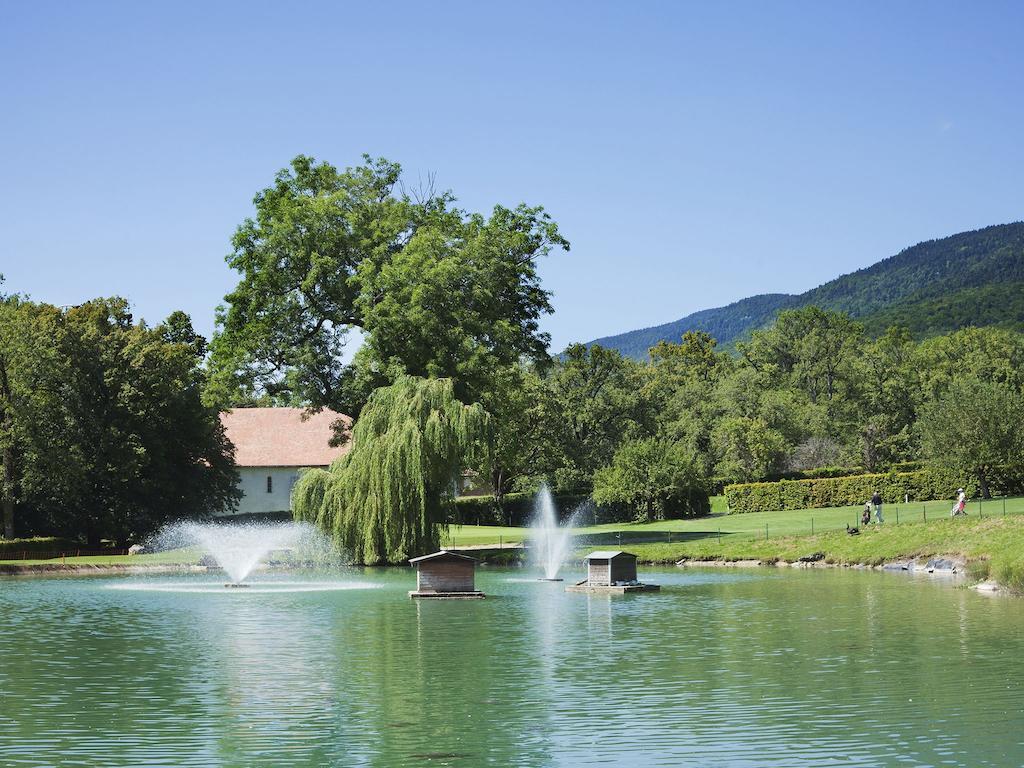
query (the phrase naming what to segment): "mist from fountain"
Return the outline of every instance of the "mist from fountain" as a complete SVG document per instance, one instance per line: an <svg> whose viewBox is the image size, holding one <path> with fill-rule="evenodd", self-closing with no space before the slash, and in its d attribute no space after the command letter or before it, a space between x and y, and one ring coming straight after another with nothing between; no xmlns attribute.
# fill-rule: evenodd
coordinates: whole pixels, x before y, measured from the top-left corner
<svg viewBox="0 0 1024 768"><path fill-rule="evenodd" d="M201 523L184 521L166 526L154 539L154 549L170 549L183 547L198 546L222 568L231 580L228 586L240 585L271 552L286 550L305 562L330 551L330 544L322 534L307 523Z"/></svg>
<svg viewBox="0 0 1024 768"><path fill-rule="evenodd" d="M558 517L554 499L548 487L545 483L539 490L535 499L529 534L531 560L542 568L545 580L557 580L558 571L569 554L573 529L578 510L560 527L558 523Z"/></svg>

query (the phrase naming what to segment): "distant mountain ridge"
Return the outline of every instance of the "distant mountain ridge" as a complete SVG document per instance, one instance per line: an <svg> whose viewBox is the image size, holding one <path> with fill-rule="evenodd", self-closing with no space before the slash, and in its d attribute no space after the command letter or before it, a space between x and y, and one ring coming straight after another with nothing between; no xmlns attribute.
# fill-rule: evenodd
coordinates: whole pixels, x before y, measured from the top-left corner
<svg viewBox="0 0 1024 768"><path fill-rule="evenodd" d="M618 349L628 357L643 358L658 341L678 341L686 331L703 330L716 338L721 346L729 349L758 329L770 325L781 310L814 305L845 312L863 323L873 336L895 323L905 325L918 337L948 332L967 325L1008 327L1024 331L1024 222L1013 222L919 243L868 267L839 277L799 295L766 294L749 297L723 307L699 311L670 323L601 338L587 343Z"/></svg>

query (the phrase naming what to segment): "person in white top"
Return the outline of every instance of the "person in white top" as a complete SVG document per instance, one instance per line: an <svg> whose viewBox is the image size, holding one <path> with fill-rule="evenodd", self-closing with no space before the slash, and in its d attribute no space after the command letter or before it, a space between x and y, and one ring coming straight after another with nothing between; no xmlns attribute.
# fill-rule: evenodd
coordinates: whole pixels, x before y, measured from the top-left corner
<svg viewBox="0 0 1024 768"><path fill-rule="evenodd" d="M957 500L951 512L951 516L966 515L966 495L963 488L959 488L957 494L958 492Z"/></svg>

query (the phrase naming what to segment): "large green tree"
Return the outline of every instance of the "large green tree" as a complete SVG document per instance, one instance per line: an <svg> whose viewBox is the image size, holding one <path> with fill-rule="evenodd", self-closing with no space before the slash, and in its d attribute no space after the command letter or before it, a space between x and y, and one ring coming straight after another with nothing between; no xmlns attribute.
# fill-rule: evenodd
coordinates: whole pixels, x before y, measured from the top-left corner
<svg viewBox="0 0 1024 768"><path fill-rule="evenodd" d="M22 525L18 518L28 502L59 497L61 488L67 488L68 468L64 426L68 420L64 373L66 369L58 348L60 312L54 307L34 304L16 296L0 298L0 465L0 503L2 507L3 535L10 539Z"/></svg>
<svg viewBox="0 0 1024 768"><path fill-rule="evenodd" d="M873 472L895 463L912 459L915 454L913 432L922 395L918 382L919 370L913 360L915 345L908 330L901 327L892 327L881 337L864 346L863 355L854 362L858 366L860 382L858 405L860 413L860 456L864 469Z"/></svg>
<svg viewBox="0 0 1024 768"><path fill-rule="evenodd" d="M238 495L232 453L216 411L202 404L202 343L183 313L175 313L168 323L151 328L134 322L124 299L101 299L66 310L9 298L0 309L0 445L3 457L5 518L17 515L22 532L58 534L98 544L102 537L122 541L142 538L168 519L200 516L231 507Z"/></svg>
<svg viewBox="0 0 1024 768"><path fill-rule="evenodd" d="M558 450L550 430L555 421L552 411L554 403L546 379L533 367L517 365L495 373L492 386L482 395L481 404L492 417L494 439L492 452L487 463L474 468L488 481L498 507L502 505L504 495L524 485L529 486L558 460Z"/></svg>
<svg viewBox="0 0 1024 768"><path fill-rule="evenodd" d="M740 345L743 356L755 369L772 371L786 377L805 392L812 403L823 401L830 402L853 382L853 362L863 341L863 328L846 314L811 306L805 308L783 311L771 328L753 333L750 343Z"/></svg>
<svg viewBox="0 0 1024 768"><path fill-rule="evenodd" d="M367 156L362 165L342 170L301 155L255 198L256 215L237 228L228 262L242 277L218 317L219 329L211 346L209 399L224 405L258 398L330 407L356 416L371 391L404 375L452 378L458 398L473 403L490 387L492 373L527 358L545 360L548 336L538 330L539 317L551 311L548 293L540 288L536 261L554 247L569 248L554 222L538 207L496 207L488 217L456 208L452 195L427 188L412 195L403 190L399 165ZM364 342L352 363L342 363L344 345L355 332Z"/></svg>
<svg viewBox="0 0 1024 768"><path fill-rule="evenodd" d="M546 475L554 480L557 489L572 492L589 491L593 472L610 463L618 447L624 440L654 435L657 410L647 384L649 373L643 366L622 356L619 352L596 345L589 347L578 344L568 347L546 381L548 403L545 429L552 442Z"/></svg>
<svg viewBox="0 0 1024 768"><path fill-rule="evenodd" d="M355 562L366 564L397 563L438 548L440 531L450 517L460 468L485 461L490 444L490 417L479 405L467 406L456 398L452 380L400 376L394 384L376 389L353 427L351 449L328 470L313 469L304 473L296 484L293 497L295 518L313 523L329 534Z"/></svg>
<svg viewBox="0 0 1024 768"><path fill-rule="evenodd" d="M638 522L697 516L710 513L710 507L703 474L693 456L684 446L652 438L624 442L616 452L611 464L594 473L593 499L599 504L622 506Z"/></svg>
<svg viewBox="0 0 1024 768"><path fill-rule="evenodd" d="M994 469L1007 465L1019 466L1024 464L1024 395L1007 384L967 377L954 381L942 396L926 404L922 410L921 425L925 455L938 465L976 478L983 498L990 498L989 480Z"/></svg>
<svg viewBox="0 0 1024 768"><path fill-rule="evenodd" d="M731 358L715 350L716 342L710 335L700 332L686 332L678 344L662 342L650 350L651 375L647 386L658 410L659 433L671 442L683 444L698 462L704 475L710 477L719 458L713 438L715 424L721 419L725 408L719 389L723 380L729 376L735 366Z"/></svg>
<svg viewBox="0 0 1024 768"><path fill-rule="evenodd" d="M926 399L940 397L954 381L972 378L1005 384L1019 390L1024 388L1024 335L999 328L979 328L969 327L949 334L928 339L922 342L913 353L913 364L919 376L921 395Z"/></svg>

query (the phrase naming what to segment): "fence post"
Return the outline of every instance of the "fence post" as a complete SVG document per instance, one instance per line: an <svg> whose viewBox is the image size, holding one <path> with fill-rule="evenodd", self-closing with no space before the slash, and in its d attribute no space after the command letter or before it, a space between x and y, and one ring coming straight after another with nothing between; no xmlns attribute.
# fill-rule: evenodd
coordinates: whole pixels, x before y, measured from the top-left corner
<svg viewBox="0 0 1024 768"><path fill-rule="evenodd" d="M1002 500L1002 505L1003 515L1005 518L1006 514L1006 496L1004 496Z"/></svg>
<svg viewBox="0 0 1024 768"><path fill-rule="evenodd" d="M899 522L899 507L900 506L896 505L896 523L898 526Z"/></svg>
<svg viewBox="0 0 1024 768"><path fill-rule="evenodd" d="M721 543L721 529L719 525L717 535L719 546Z"/></svg>
<svg viewBox="0 0 1024 768"><path fill-rule="evenodd" d="M922 509L923 511L923 519L925 523L926 521L926 505L923 505Z"/></svg>
<svg viewBox="0 0 1024 768"><path fill-rule="evenodd" d="M814 519L815 518L811 517L811 534L814 535Z"/></svg>
<svg viewBox="0 0 1024 768"><path fill-rule="evenodd" d="M765 527L765 534L766 542L768 539L768 525L766 522Z"/></svg>

